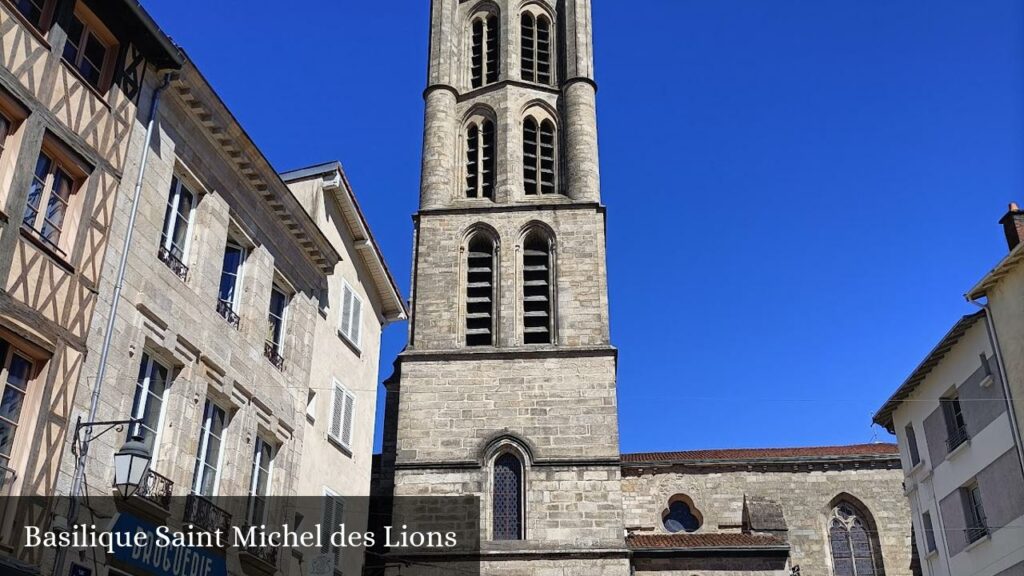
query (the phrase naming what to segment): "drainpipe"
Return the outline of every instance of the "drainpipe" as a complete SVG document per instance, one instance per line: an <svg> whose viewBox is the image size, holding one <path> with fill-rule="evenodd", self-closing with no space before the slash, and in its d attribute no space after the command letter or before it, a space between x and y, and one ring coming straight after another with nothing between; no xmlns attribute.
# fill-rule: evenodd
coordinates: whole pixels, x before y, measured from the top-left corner
<svg viewBox="0 0 1024 576"><path fill-rule="evenodd" d="M985 313L985 321L989 341L995 356L1002 386L1014 442L1022 472L1024 475L1024 449L1021 445L1021 433L1014 409L1012 393L1009 387L1008 378L990 305L987 301L983 303L966 295L968 301L982 309Z"/></svg>
<svg viewBox="0 0 1024 576"><path fill-rule="evenodd" d="M91 422L96 420L109 354L119 302L121 297L127 265L128 255L137 215L138 206L161 94L169 85L174 74L168 71L163 77L163 81L153 92L148 122L128 224L123 244L117 279L114 289L96 376L92 392L89 413L86 422ZM71 485L69 512L67 520L68 528L73 528L78 516L78 497L85 480L85 466L92 429L85 428L81 450L77 459ZM63 568L66 555L65 548L60 548L54 567ZM64 570L60 570L57 574L63 574Z"/></svg>

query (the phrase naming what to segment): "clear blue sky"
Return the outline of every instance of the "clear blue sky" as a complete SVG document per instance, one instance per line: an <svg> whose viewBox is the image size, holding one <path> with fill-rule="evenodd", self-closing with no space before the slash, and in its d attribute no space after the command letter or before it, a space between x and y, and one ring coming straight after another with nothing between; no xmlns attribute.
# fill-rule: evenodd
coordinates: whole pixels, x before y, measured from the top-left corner
<svg viewBox="0 0 1024 576"><path fill-rule="evenodd" d="M608 210L608 245L613 341L618 346L621 442L623 451L865 442L872 440L871 416L961 314L972 311L961 295L1007 251L997 222L1010 200L1024 201L1024 3L1017 0L594 0L603 196ZM189 53L276 167L283 170L334 159L341 159L399 284L408 295L412 220L417 201L428 19L428 0L404 0L402 11L373 1L310 0L292 10L270 0L144 0L154 17ZM386 377L407 336L404 323L385 331L381 376Z"/></svg>

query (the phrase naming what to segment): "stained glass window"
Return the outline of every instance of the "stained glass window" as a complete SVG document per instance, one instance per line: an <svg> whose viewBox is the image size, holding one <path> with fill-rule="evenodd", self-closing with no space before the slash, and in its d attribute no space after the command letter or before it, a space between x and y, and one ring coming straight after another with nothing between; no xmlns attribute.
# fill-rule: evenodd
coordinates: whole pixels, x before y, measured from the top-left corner
<svg viewBox="0 0 1024 576"><path fill-rule="evenodd" d="M857 509L848 503L841 503L833 509L829 524L829 538L835 576L875 576L883 574L881 563L876 557L878 547L876 539L869 529L865 519Z"/></svg>
<svg viewBox="0 0 1024 576"><path fill-rule="evenodd" d="M512 454L507 453L498 457L494 464L493 509L493 536L495 540L519 540L523 538L522 480L523 467L519 459Z"/></svg>

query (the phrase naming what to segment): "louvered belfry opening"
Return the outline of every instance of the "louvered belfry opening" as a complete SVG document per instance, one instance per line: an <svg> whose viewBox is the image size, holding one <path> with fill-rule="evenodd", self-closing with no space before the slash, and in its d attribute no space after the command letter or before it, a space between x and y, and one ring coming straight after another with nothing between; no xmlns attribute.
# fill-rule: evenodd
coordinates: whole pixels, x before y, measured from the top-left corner
<svg viewBox="0 0 1024 576"><path fill-rule="evenodd" d="M544 120L538 125L537 121L531 116L524 121L524 186L526 195L549 194L556 194L555 153L555 132L553 123L548 120Z"/></svg>
<svg viewBox="0 0 1024 576"><path fill-rule="evenodd" d="M495 275L495 247L490 238L478 233L473 237L468 246L466 292L466 346L490 346L494 345Z"/></svg>
<svg viewBox="0 0 1024 576"><path fill-rule="evenodd" d="M471 62L471 88L479 88L485 84L490 84L498 81L500 69L500 36L498 18L494 15L489 15L485 17L476 18L472 23Z"/></svg>
<svg viewBox="0 0 1024 576"><path fill-rule="evenodd" d="M545 16L539 16L535 18L533 14L527 12L522 15L521 22L521 76L524 81L545 84L551 84L551 23Z"/></svg>
<svg viewBox="0 0 1024 576"><path fill-rule="evenodd" d="M551 250L549 241L539 233L533 232L528 235L523 247L523 327L525 344L552 344L552 324L551 320L552 300Z"/></svg>
<svg viewBox="0 0 1024 576"><path fill-rule="evenodd" d="M466 197L471 198L494 198L495 179L496 175L495 132L493 122L485 119L477 123L470 124L466 133Z"/></svg>

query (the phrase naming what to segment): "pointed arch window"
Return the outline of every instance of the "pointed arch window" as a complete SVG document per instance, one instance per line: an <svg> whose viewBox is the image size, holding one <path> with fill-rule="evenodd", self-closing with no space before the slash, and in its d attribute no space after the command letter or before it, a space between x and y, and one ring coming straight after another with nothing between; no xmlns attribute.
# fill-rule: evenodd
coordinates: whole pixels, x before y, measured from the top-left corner
<svg viewBox="0 0 1024 576"><path fill-rule="evenodd" d="M555 164L555 126L548 118L539 122L534 117L528 116L524 122L523 134L524 138L524 190L527 195L536 195L555 194L557 190Z"/></svg>
<svg viewBox="0 0 1024 576"><path fill-rule="evenodd" d="M527 235L523 244L523 343L528 344L551 344L553 340L552 304L553 296L552 286L553 282L553 259L550 239L539 231L534 230Z"/></svg>
<svg viewBox="0 0 1024 576"><path fill-rule="evenodd" d="M879 576L884 574L881 560L878 555L879 545L876 532L870 529L871 524L866 512L848 502L841 502L832 509L829 521L829 539L835 576Z"/></svg>
<svg viewBox="0 0 1024 576"><path fill-rule="evenodd" d="M494 463L493 480L493 540L520 540L524 539L523 504L523 465L519 458L511 453L505 453L497 457Z"/></svg>
<svg viewBox="0 0 1024 576"><path fill-rule="evenodd" d="M523 81L545 84L551 84L552 75L551 56L551 22L545 15L535 15L530 12L524 12L521 19L521 76Z"/></svg>
<svg viewBox="0 0 1024 576"><path fill-rule="evenodd" d="M475 89L498 81L500 70L500 27L497 16L493 14L485 14L473 19L471 27L471 86Z"/></svg>
<svg viewBox="0 0 1024 576"><path fill-rule="evenodd" d="M465 342L467 346L492 346L494 342L495 321L496 251L494 241L485 234L477 232L471 239L468 245L466 283Z"/></svg>
<svg viewBox="0 0 1024 576"><path fill-rule="evenodd" d="M494 194L496 171L495 136L494 123L488 119L480 119L470 123L466 130L466 180L465 193L468 198L483 198L494 199Z"/></svg>

